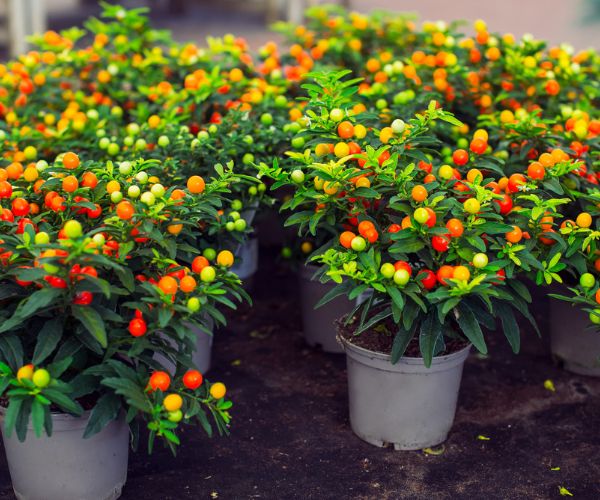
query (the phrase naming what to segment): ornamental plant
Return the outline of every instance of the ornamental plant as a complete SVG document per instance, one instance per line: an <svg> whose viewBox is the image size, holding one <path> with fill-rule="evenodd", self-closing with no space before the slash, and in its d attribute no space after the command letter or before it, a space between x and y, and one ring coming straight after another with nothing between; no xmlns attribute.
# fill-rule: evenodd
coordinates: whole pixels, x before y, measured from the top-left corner
<svg viewBox="0 0 600 500"><path fill-rule="evenodd" d="M600 322L600 287L598 281L598 273L600 269L600 259L598 255L598 243L600 239L597 223L588 212L580 212L574 220L564 220L559 231L564 240L563 244L566 268L560 281L565 283L561 289L553 291L550 296L558 299L567 301L579 306L588 315L590 324L596 331ZM538 283L545 284L542 279L538 279Z"/></svg>
<svg viewBox="0 0 600 500"><path fill-rule="evenodd" d="M229 250L206 249L202 256L196 242L207 220L217 219L230 185L239 179L228 169L217 168L214 178L206 181L200 176L191 176L184 186L161 184L159 163L153 159L119 163L83 161L75 154L67 151L50 164L42 159L19 172L14 163L0 170L1 235L0 392L7 403L5 414L6 431L24 440L30 420L36 435L52 433L51 411L61 411L76 415L91 411L85 436L96 434L109 422L124 414L137 441L139 423L144 421L150 431L149 450L157 436L174 450L179 441L176 431L181 424L200 425L211 435L210 417L219 434L227 433L231 403L225 399L225 385L206 381L190 362L197 338L191 326L209 331L208 320L225 323L220 307L235 307L235 301L248 299L237 277L229 270L235 259Z"/></svg>
<svg viewBox="0 0 600 500"><path fill-rule="evenodd" d="M347 71L315 76L316 84L305 85L312 97L305 115L310 122L307 145L315 145L302 154L290 153L298 167L290 171L275 165L263 172L276 179L274 186L295 185L297 190L286 206L295 210L287 224L298 224L301 233L336 233L336 237L315 251L310 260L323 264L323 280L333 279L339 285L323 299L322 303L344 293L352 300L367 291L373 292L345 319L356 335L374 331L385 339L395 363L417 335L419 348L426 365L445 349L444 339L461 339L474 345L482 353L488 352L481 326L493 331L497 317L501 320L504 332L515 353L519 348L519 327L513 312L517 311L534 323L526 304L532 300L521 278L538 275L551 283L564 268L557 243L561 239L550 226L561 217L556 209L570 200L551 197L546 189L577 165L565 157L543 178L527 178L523 173L510 177L502 188L496 180L503 172L501 159L489 156L486 131L479 130L471 143L470 152L458 150L453 155L455 166L443 165L432 175L430 159L440 142L430 130L437 121L462 126L455 117L439 108L435 102L408 122L397 119L389 127L377 128L373 117L361 111L355 80L344 81Z"/></svg>

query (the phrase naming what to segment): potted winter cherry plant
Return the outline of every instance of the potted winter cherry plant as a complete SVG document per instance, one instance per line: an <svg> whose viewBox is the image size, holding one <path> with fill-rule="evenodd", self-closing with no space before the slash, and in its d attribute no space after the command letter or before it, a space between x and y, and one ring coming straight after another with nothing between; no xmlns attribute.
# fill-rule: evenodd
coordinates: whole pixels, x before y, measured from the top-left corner
<svg viewBox="0 0 600 500"><path fill-rule="evenodd" d="M561 224L560 233L564 241L560 243L566 267L560 280L564 285L551 287L550 322L550 334L552 354L557 359L562 362L565 369L575 373L591 376L600 376L600 336L597 325L600 324L600 297L598 275L600 264L598 257L598 241L600 237L594 217L588 212L579 212L574 220L566 220ZM586 198L594 212L598 197L598 192L589 194ZM543 285L545 276L540 274L538 281Z"/></svg>
<svg viewBox="0 0 600 500"><path fill-rule="evenodd" d="M417 449L441 443L452 426L463 365L472 344L482 353L488 353L483 330L494 330L498 319L514 352L519 350L519 328L514 311L534 322L527 308L531 297L518 278L533 270L557 271L553 261L546 270L538 261L544 239L552 239L542 221L568 200L547 199L536 180L523 178L511 189L510 208L490 170L476 168L487 147L485 139L475 141L471 151L456 156L456 166L442 165L435 172L416 165L431 159L424 154L433 151L439 143L429 130L436 119L456 123L456 119L433 104L409 122L395 121L391 127L368 130L369 118L344 111L338 120L336 108L329 108L315 88L317 112L306 112L313 123L310 130L317 136L315 150L323 150L318 159L308 150L295 171L286 172L276 166L265 173L276 177L280 183L295 182L298 186L289 206L308 208L291 216L288 222L315 232L325 223L339 230L334 241L314 252L311 261L323 264L323 277L339 284L322 301L345 295L352 301L369 290L370 294L340 321L338 337L347 355L351 424L356 434L369 442L381 446L389 442L399 449ZM337 140L332 148L319 147L320 141ZM351 85L337 87L352 96ZM337 96L330 84L325 95ZM521 206L511 211L513 198Z"/></svg>
<svg viewBox="0 0 600 500"><path fill-rule="evenodd" d="M233 300L246 298L238 278L229 270L235 259L229 250L217 253L211 262L196 249L197 233L204 220L217 217L224 195L236 177L230 170L219 170L210 181L192 175L184 186L171 186L160 184L160 165L155 161L138 160L130 163L134 172L124 174L110 162L82 162L77 155L68 151L49 165L45 160L30 164L20 177L0 182L1 234L0 390L3 400L2 432L15 492L25 498L117 498L126 479L129 438L137 446L140 423L148 427L150 452L157 437L173 450L179 443L177 428L182 425L200 425L211 435L210 415L219 434L227 433L231 403L224 399L226 389L222 383L209 384L191 362L197 339L189 324L205 327L209 318L224 323L221 306L235 307ZM28 471L36 469L35 479Z"/></svg>

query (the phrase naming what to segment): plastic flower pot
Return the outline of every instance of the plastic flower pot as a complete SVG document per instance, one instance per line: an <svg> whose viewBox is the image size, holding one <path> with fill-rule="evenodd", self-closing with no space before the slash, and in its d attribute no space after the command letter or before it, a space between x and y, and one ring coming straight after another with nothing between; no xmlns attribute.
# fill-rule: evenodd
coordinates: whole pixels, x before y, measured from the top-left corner
<svg viewBox="0 0 600 500"><path fill-rule="evenodd" d="M236 252L234 252L235 256L235 262L231 269L242 281L245 281L252 277L256 272L258 268L259 251L258 238L253 237L248 240L239 246Z"/></svg>
<svg viewBox="0 0 600 500"><path fill-rule="evenodd" d="M25 442L18 441L15 431L7 438L2 421L2 430L4 446L15 496L20 500L111 500L119 498L127 477L127 471L129 444L129 428L123 416L107 425L103 430L87 439L82 438L91 412L87 412L81 417L73 417L66 414L52 413L53 431L51 436L36 437L30 424Z"/></svg>
<svg viewBox="0 0 600 500"><path fill-rule="evenodd" d="M571 372L583 375L600 377L600 333L596 328L591 328L588 314L582 310L580 306L556 299L551 299L550 306L550 329L551 349L553 356L561 361L565 369Z"/></svg>
<svg viewBox="0 0 600 500"><path fill-rule="evenodd" d="M332 283L323 283L312 279L319 268L310 264L301 268L299 274L299 284L303 331L304 338L310 346L320 346L323 351L333 353L342 353L343 349L336 339L336 331L335 322L338 318L347 314L353 309L353 303L343 296L339 296L319 308L315 309L316 304L336 285Z"/></svg>
<svg viewBox="0 0 600 500"><path fill-rule="evenodd" d="M187 327L196 334L196 342L194 351L192 355L192 362L199 371L204 374L210 370L212 357L212 352L214 336L194 325L188 322ZM165 369L173 375L175 371L175 365L164 356L160 354L155 354L154 358L162 364ZM211 317L207 319L209 329L214 331L214 322Z"/></svg>
<svg viewBox="0 0 600 500"><path fill-rule="evenodd" d="M192 356L192 362L201 373L206 374L210 369L211 365L214 336L199 328L194 325L189 325L189 328L195 332L197 337L196 348ZM211 318L209 322L212 331L214 328L214 323Z"/></svg>
<svg viewBox="0 0 600 500"><path fill-rule="evenodd" d="M391 445L397 450L417 450L437 445L445 441L453 424L464 363L470 351L470 345L452 354L435 357L430 368L425 367L422 358L403 357L396 364L392 364L390 355L371 351L354 345L340 335L339 338L347 355L347 368L350 421L353 432L364 441L379 447Z"/></svg>
<svg viewBox="0 0 600 500"><path fill-rule="evenodd" d="M242 211L240 215L246 222L248 226L252 225L253 222L257 213L259 204L258 201L256 201L251 203L247 209Z"/></svg>

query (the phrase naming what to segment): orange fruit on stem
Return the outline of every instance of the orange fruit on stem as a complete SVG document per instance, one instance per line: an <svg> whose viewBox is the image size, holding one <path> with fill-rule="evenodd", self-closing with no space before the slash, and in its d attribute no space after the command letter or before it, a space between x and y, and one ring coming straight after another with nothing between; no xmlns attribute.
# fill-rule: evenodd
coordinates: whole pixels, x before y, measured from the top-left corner
<svg viewBox="0 0 600 500"><path fill-rule="evenodd" d="M194 175L189 178L187 182L187 187L190 192L194 194L201 194L205 189L205 183L204 179L200 176Z"/></svg>
<svg viewBox="0 0 600 500"><path fill-rule="evenodd" d="M79 183L76 177L72 175L70 175L63 178L62 183L62 189L66 192L71 193L77 190L79 186Z"/></svg>
<svg viewBox="0 0 600 500"><path fill-rule="evenodd" d="M178 289L178 284L176 279L170 276L164 276L159 280L158 285L159 289L164 293L168 295L172 295L176 293Z"/></svg>
<svg viewBox="0 0 600 500"><path fill-rule="evenodd" d="M513 243L517 243L522 239L523 235L523 233L521 229L517 226L513 226L513 230L506 233L505 232L505 236L508 242Z"/></svg>
<svg viewBox="0 0 600 500"><path fill-rule="evenodd" d="M72 152L68 152L63 155L63 164L65 168L70 169L74 169L78 167L80 163L80 159L79 159L78 155Z"/></svg>
<svg viewBox="0 0 600 500"><path fill-rule="evenodd" d="M149 385L153 391L159 389L164 392L169 388L171 380L169 374L163 371L155 371L151 376L149 381Z"/></svg>
<svg viewBox="0 0 600 500"><path fill-rule="evenodd" d="M351 248L351 242L354 237L356 237L356 234L350 231L343 231L345 232L341 233L339 239L340 243L343 247L348 249Z"/></svg>
<svg viewBox="0 0 600 500"><path fill-rule="evenodd" d="M121 201L117 206L116 211L119 218L123 220L130 220L133 216L135 211L133 205L128 201ZM53 201L56 199L55 197Z"/></svg>
<svg viewBox="0 0 600 500"><path fill-rule="evenodd" d="M180 281L179 287L183 293L189 293L195 290L197 286L197 282L196 281L193 277L188 275L189 276L184 276Z"/></svg>
<svg viewBox="0 0 600 500"><path fill-rule="evenodd" d="M428 196L428 192L427 190L424 186L420 185L415 185L412 190L411 195L414 200L418 202L422 202L426 200Z"/></svg>

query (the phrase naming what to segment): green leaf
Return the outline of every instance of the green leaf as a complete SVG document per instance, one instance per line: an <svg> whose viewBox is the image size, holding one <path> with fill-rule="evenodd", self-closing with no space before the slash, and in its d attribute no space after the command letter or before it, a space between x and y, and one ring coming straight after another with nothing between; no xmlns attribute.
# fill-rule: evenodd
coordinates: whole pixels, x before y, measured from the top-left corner
<svg viewBox="0 0 600 500"><path fill-rule="evenodd" d="M0 326L0 333L10 330L22 325L23 321L40 310L46 307L62 293L62 290L57 288L43 288L35 292L21 302L11 318L3 322Z"/></svg>
<svg viewBox="0 0 600 500"><path fill-rule="evenodd" d="M103 319L97 311L93 307L73 305L72 308L73 316L81 322L100 344L103 348L107 348L107 336Z"/></svg>
<svg viewBox="0 0 600 500"><path fill-rule="evenodd" d="M321 307L332 300L338 297L346 294L350 284L349 281L337 286L336 286L327 292L317 303L314 308L317 309Z"/></svg>
<svg viewBox="0 0 600 500"><path fill-rule="evenodd" d="M507 232L512 231L513 226L506 224L495 222L486 222L477 226L478 231L489 234L503 234Z"/></svg>
<svg viewBox="0 0 600 500"><path fill-rule="evenodd" d="M459 314L458 315L457 320L464 334L475 347L483 354L487 354L487 347L480 327L475 316L469 307L463 302L457 306Z"/></svg>
<svg viewBox="0 0 600 500"><path fill-rule="evenodd" d="M35 399L32 403L31 412L31 419L34 432L37 438L41 437L45 419L45 413L47 410L46 406L42 404L39 400Z"/></svg>
<svg viewBox="0 0 600 500"><path fill-rule="evenodd" d="M528 303L531 303L532 299L529 291L525 285L521 282L516 280L510 280L509 285L516 293Z"/></svg>
<svg viewBox="0 0 600 500"><path fill-rule="evenodd" d="M162 434L170 441L178 445L180 444L180 441L176 434L169 430L166 430L166 429L162 431Z"/></svg>
<svg viewBox="0 0 600 500"><path fill-rule="evenodd" d="M136 384L133 380L125 378L110 377L102 380L103 385L113 388L117 394L124 396L129 404L136 407L139 410L145 412L151 412L152 410L151 404L143 392L139 385Z"/></svg>
<svg viewBox="0 0 600 500"><path fill-rule="evenodd" d="M412 327L419 312L419 308L417 304L411 301L407 301L405 306L402 312L402 322L404 330L408 330Z"/></svg>
<svg viewBox="0 0 600 500"><path fill-rule="evenodd" d="M121 398L114 394L107 393L100 398L92 411L83 436L84 439L88 438L98 433L109 423L117 418L122 407Z"/></svg>
<svg viewBox="0 0 600 500"><path fill-rule="evenodd" d="M391 363L393 364L397 363L399 359L403 356L410 342L414 336L416 329L414 324L410 329L406 330L402 328L399 329L394 339L391 351Z"/></svg>
<svg viewBox="0 0 600 500"><path fill-rule="evenodd" d="M33 365L40 365L55 349L62 336L63 327L62 318L55 318L45 323L37 335L37 340L32 361Z"/></svg>
<svg viewBox="0 0 600 500"><path fill-rule="evenodd" d="M500 317L504 333L514 353L518 353L520 349L520 330L512 309L509 305L502 303L496 303L496 310Z"/></svg>
<svg viewBox="0 0 600 500"><path fill-rule="evenodd" d="M373 326L384 320L392 315L392 311L390 307L387 307L372 317L367 322L363 324L356 330L355 334L357 335L367 330Z"/></svg>
<svg viewBox="0 0 600 500"><path fill-rule="evenodd" d="M15 335L11 334L0 336L0 350L4 356L5 361L16 371L23 365L23 355L24 357L23 348L20 339Z"/></svg>
<svg viewBox="0 0 600 500"><path fill-rule="evenodd" d="M419 342L421 353L424 359L425 366L429 368L431 366L432 360L436 353L436 347L439 338L442 332L441 325L434 314L428 314L425 318L421 325L419 337Z"/></svg>
<svg viewBox="0 0 600 500"><path fill-rule="evenodd" d="M17 418L21 409L24 399L22 398L11 398L10 400L4 416L4 427L7 437L11 436L13 431L16 424Z"/></svg>
<svg viewBox="0 0 600 500"><path fill-rule="evenodd" d="M62 392L54 388L50 387L43 390L43 395L51 401L57 405L63 410L74 415L79 416L84 412L80 405L71 399L66 395Z"/></svg>
<svg viewBox="0 0 600 500"><path fill-rule="evenodd" d="M52 301L62 294L61 290L57 288L43 288L30 295L26 301L21 303L17 310L19 318L26 318L49 305Z"/></svg>
<svg viewBox="0 0 600 500"><path fill-rule="evenodd" d="M387 293L388 293L396 307L401 310L403 308L404 304L404 300L400 291L396 288L392 286L386 286Z"/></svg>

